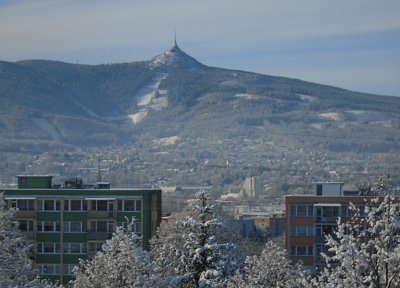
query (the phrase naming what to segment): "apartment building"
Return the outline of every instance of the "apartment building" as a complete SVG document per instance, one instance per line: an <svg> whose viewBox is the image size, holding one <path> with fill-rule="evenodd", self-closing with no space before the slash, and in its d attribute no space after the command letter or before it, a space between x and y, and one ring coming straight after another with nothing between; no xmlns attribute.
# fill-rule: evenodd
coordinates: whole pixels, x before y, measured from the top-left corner
<svg viewBox="0 0 400 288"><path fill-rule="evenodd" d="M102 182L92 185L85 185L81 179L77 178L65 181L63 185L52 185L52 176L17 176L18 184L17 188L11 189L0 189L3 194L8 206L17 208L16 216L20 224L20 229L33 241L34 263L42 276L65 283L72 279L72 269L78 263L80 258L90 258L99 250L104 242L111 237L117 226L121 225L129 219L135 218L135 232L142 236L142 243L144 250L149 248L149 239L154 235L161 220L161 190L149 189L136 189L132 188L120 189L110 188L110 183Z"/></svg>
<svg viewBox="0 0 400 288"><path fill-rule="evenodd" d="M326 252L326 248L324 244L325 239L325 235L332 234L337 225L337 217L342 217L343 221L350 219L351 215L349 208L350 203L360 207L362 212L365 202L366 196L359 196L355 193L343 191L343 183L339 182L331 182L327 183L314 183L313 194L309 195L290 195L285 197L286 209L286 248L293 264L300 260L312 271L325 264L319 253Z"/></svg>

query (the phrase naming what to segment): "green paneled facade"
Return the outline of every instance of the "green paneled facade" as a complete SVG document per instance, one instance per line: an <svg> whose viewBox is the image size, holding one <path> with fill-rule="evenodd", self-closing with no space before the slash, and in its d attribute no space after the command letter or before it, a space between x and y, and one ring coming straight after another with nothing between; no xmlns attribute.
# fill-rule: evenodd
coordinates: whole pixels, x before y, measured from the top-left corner
<svg viewBox="0 0 400 288"><path fill-rule="evenodd" d="M9 207L17 207L17 217L20 223L20 229L34 242L35 264L40 274L49 279L58 280L62 283L66 283L72 279L72 268L78 263L80 258L90 258L100 249L105 240L110 238L113 231L127 219L135 218L135 232L142 236L143 249L149 249L149 240L154 234L161 220L161 190L149 189L104 189L105 185L84 185L80 181L78 186L66 182L64 186L51 186L51 176L18 176L18 189L1 189Z"/></svg>

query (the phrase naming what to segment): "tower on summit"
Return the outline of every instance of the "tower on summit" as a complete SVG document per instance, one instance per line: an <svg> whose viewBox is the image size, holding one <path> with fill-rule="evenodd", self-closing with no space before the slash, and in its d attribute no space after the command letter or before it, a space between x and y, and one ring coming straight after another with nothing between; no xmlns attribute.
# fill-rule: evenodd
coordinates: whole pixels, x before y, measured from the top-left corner
<svg viewBox="0 0 400 288"><path fill-rule="evenodd" d="M170 50L171 52L178 51L179 49L178 44L177 46L176 35L176 31L175 29L174 38L174 42L172 48Z"/></svg>

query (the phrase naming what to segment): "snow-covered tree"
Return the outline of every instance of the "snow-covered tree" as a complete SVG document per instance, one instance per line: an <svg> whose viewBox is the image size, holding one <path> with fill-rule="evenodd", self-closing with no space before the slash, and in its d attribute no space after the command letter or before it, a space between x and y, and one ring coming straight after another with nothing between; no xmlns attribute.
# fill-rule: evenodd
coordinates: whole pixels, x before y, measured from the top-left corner
<svg viewBox="0 0 400 288"><path fill-rule="evenodd" d="M235 272L235 276L230 279L228 286L230 288L237 288L246 287L251 288L274 287L303 287L307 279L307 274L302 271L302 266L300 263L293 267L287 256L286 251L269 240L265 246L261 254L247 257L243 268Z"/></svg>
<svg viewBox="0 0 400 288"><path fill-rule="evenodd" d="M357 211L356 207L352 204L352 209L356 212L349 222L342 222L339 218L337 231L333 235L327 236L328 253L323 255L326 261L327 266L318 277L313 280L313 286L318 287L361 287L378 288L382 287L389 288L400 287L400 228L399 224L400 210L400 203L394 197L388 195L375 198L366 202L365 211Z"/></svg>
<svg viewBox="0 0 400 288"><path fill-rule="evenodd" d="M235 252L237 247L236 245L230 242L223 242L219 241L218 233L224 231L224 224L215 217L214 212L215 206L208 203L208 194L204 191L200 191L196 196L196 201L189 206L194 211L182 219L172 219L158 231L156 239L151 240L153 257L169 287L223 287L226 283L228 278L232 275L239 265Z"/></svg>
<svg viewBox="0 0 400 288"><path fill-rule="evenodd" d="M134 220L127 222L127 227L118 226L111 239L107 240L100 251L95 255L93 259L87 260L81 260L78 266L74 270L75 280L71 281L74 287L91 287L102 288L111 287L115 288L122 287L151 287L155 282L156 277L150 263L150 258L147 252L142 250L140 243L140 238L133 231Z"/></svg>
<svg viewBox="0 0 400 288"><path fill-rule="evenodd" d="M43 280L40 280L37 275L37 271L32 266L32 261L29 257L32 255L31 248L31 244L23 235L19 229L19 224L15 216L15 210L7 208L2 194L0 194L0 287L52 287L53 285Z"/></svg>

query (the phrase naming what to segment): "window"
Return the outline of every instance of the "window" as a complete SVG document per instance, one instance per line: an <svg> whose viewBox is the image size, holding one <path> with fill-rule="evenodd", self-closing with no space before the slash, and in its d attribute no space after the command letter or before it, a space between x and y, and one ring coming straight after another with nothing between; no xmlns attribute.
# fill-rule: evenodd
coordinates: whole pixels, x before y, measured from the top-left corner
<svg viewBox="0 0 400 288"><path fill-rule="evenodd" d="M60 200L39 200L38 203L38 210L41 211L60 211Z"/></svg>
<svg viewBox="0 0 400 288"><path fill-rule="evenodd" d="M76 265L77 264L64 264L63 267L64 275L73 275L73 270Z"/></svg>
<svg viewBox="0 0 400 288"><path fill-rule="evenodd" d="M60 232L60 222L50 221L39 221L37 225L38 225L38 227L37 231L40 232Z"/></svg>
<svg viewBox="0 0 400 288"><path fill-rule="evenodd" d="M19 224L19 229L23 232L30 232L34 231L33 226L33 221L31 220L18 220Z"/></svg>
<svg viewBox="0 0 400 288"><path fill-rule="evenodd" d="M34 200L22 199L15 199L11 200L11 207L17 209L17 210L26 211L33 211L34 209Z"/></svg>
<svg viewBox="0 0 400 288"><path fill-rule="evenodd" d="M56 254L60 252L60 243L50 242L41 242L37 244L37 253L40 254Z"/></svg>
<svg viewBox="0 0 400 288"><path fill-rule="evenodd" d="M322 196L323 188L322 184L317 184L316 187L316 195L318 196Z"/></svg>
<svg viewBox="0 0 400 288"><path fill-rule="evenodd" d="M84 200L65 200L64 203L64 211L86 211L87 209L86 201Z"/></svg>
<svg viewBox="0 0 400 288"><path fill-rule="evenodd" d="M313 226L299 225L292 225L290 231L291 235L294 236L312 236L314 235L314 231Z"/></svg>
<svg viewBox="0 0 400 288"><path fill-rule="evenodd" d="M63 250L65 254L85 254L86 252L86 244L84 243L64 243L64 248Z"/></svg>
<svg viewBox="0 0 400 288"><path fill-rule="evenodd" d="M113 200L91 200L91 209L94 211L113 211Z"/></svg>
<svg viewBox="0 0 400 288"><path fill-rule="evenodd" d="M139 212L141 211L141 200L119 200L118 203L118 210L120 211Z"/></svg>
<svg viewBox="0 0 400 288"><path fill-rule="evenodd" d="M312 217L313 215L313 205L309 205L301 204L299 205L292 205L291 208L291 216L304 217Z"/></svg>
<svg viewBox="0 0 400 288"><path fill-rule="evenodd" d="M64 232L69 233L79 233L84 232L84 226L82 222L74 221L70 221L72 222L66 221L68 222L64 222Z"/></svg>
<svg viewBox="0 0 400 288"><path fill-rule="evenodd" d="M91 221L91 232L106 232L110 233L113 232L113 221Z"/></svg>
<svg viewBox="0 0 400 288"><path fill-rule="evenodd" d="M325 217L335 217L339 216L339 207L323 207L323 209L322 216Z"/></svg>
<svg viewBox="0 0 400 288"><path fill-rule="evenodd" d="M60 264L38 264L37 268L38 268L40 276L41 275L59 275L60 273Z"/></svg>
<svg viewBox="0 0 400 288"><path fill-rule="evenodd" d="M313 254L313 246L291 246L291 256L312 256Z"/></svg>

